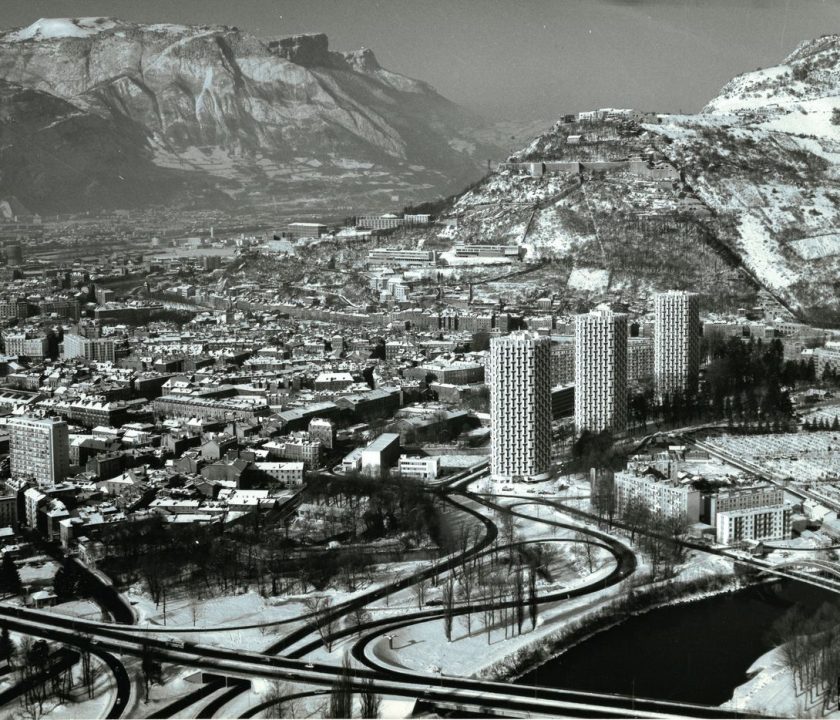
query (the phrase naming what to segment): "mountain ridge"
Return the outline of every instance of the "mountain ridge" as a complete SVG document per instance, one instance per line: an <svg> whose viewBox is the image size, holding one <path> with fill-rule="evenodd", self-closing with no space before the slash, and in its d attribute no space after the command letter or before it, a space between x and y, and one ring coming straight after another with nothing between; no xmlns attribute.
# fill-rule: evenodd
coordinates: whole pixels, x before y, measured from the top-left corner
<svg viewBox="0 0 840 720"><path fill-rule="evenodd" d="M0 80L49 94L120 127L129 127L146 138L139 149L156 166L209 178L216 188L239 201L266 203L280 195L309 200L319 184L329 192L343 183L349 196L367 194L380 203L396 193L411 199L450 192L480 176L485 160L499 154L498 147L475 140L473 129L483 124L479 118L438 94L429 84L383 69L369 48L343 53L330 50L327 35L316 33L264 40L239 28L220 25L192 26L130 23L109 18L41 19L29 26L0 34Z"/></svg>

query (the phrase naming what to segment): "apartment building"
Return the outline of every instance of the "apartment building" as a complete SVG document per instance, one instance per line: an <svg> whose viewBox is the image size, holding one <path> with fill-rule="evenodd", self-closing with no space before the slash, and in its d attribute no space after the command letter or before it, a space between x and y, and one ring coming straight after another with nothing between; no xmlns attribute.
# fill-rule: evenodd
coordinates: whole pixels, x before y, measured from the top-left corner
<svg viewBox="0 0 840 720"><path fill-rule="evenodd" d="M498 480L520 479L534 481L549 477L551 459L551 356L549 338L526 332L517 332L504 337L492 339L490 344L489 375L491 427L491 475Z"/></svg>
<svg viewBox="0 0 840 720"><path fill-rule="evenodd" d="M615 506L618 514L622 514L631 498L638 498L653 512L669 517L683 517L692 524L699 521L701 506L701 493L690 485L680 483L653 473L638 473L630 471L616 473L614 477L615 489Z"/></svg>
<svg viewBox="0 0 840 720"><path fill-rule="evenodd" d="M657 395L661 397L671 393L692 393L696 391L700 362L700 339L699 296L693 293L678 291L670 291L656 294L654 301L655 309L654 338L654 374Z"/></svg>
<svg viewBox="0 0 840 720"><path fill-rule="evenodd" d="M7 425L10 435L10 469L12 477L34 477L40 486L49 487L64 480L67 476L69 469L69 438L67 422L54 418L36 418L23 416L12 418Z"/></svg>
<svg viewBox="0 0 840 720"><path fill-rule="evenodd" d="M590 313L576 316L575 323L575 424L578 434L586 430L596 433L606 429L620 434L626 429L627 409L627 362L628 346L627 315L615 314L608 310L597 310Z"/></svg>
<svg viewBox="0 0 840 720"><path fill-rule="evenodd" d="M720 512L716 515L716 532L717 542L727 545L746 540L752 541L779 540L789 538L791 534L791 508L787 506L758 507Z"/></svg>
<svg viewBox="0 0 840 720"><path fill-rule="evenodd" d="M64 334L63 345L63 357L67 359L77 358L90 361L103 362L115 362L115 344L112 338L90 338L75 334Z"/></svg>

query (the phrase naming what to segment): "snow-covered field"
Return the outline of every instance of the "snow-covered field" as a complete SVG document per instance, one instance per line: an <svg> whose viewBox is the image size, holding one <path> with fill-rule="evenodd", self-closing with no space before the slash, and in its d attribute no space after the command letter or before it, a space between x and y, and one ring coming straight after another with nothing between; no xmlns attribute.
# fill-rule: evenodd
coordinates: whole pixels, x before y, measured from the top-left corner
<svg viewBox="0 0 840 720"><path fill-rule="evenodd" d="M578 290L584 290L594 292L603 292L607 287L609 280L609 273L607 270L591 268L574 268L568 280L568 286Z"/></svg>
<svg viewBox="0 0 840 720"><path fill-rule="evenodd" d="M806 260L811 260L834 256L840 254L840 233L835 233L815 236L792 242L791 245L800 257Z"/></svg>
<svg viewBox="0 0 840 720"><path fill-rule="evenodd" d="M24 586L37 586L42 587L51 585L54 577L59 568L58 564L46 556L38 556L27 560L26 562L18 565L21 581Z"/></svg>

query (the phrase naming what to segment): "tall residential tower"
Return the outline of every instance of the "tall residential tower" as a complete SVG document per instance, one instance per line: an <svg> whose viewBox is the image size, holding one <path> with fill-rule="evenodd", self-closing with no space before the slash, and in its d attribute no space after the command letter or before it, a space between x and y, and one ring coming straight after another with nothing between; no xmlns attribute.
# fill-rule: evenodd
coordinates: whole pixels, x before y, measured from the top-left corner
<svg viewBox="0 0 840 720"><path fill-rule="evenodd" d="M596 434L606 429L620 434L626 429L627 409L627 376L628 334L627 315L615 314L608 310L598 310L575 317L575 425L577 434L587 430Z"/></svg>
<svg viewBox="0 0 840 720"><path fill-rule="evenodd" d="M69 469L69 443L68 426L65 421L54 418L43 419L21 416L8 421L10 436L10 464L11 476L15 478L31 476L41 485L49 487L66 479Z"/></svg>
<svg viewBox="0 0 840 720"><path fill-rule="evenodd" d="M696 393L700 361L700 346L699 297L693 293L678 291L671 291L655 295L654 360L654 372L657 397L661 398L665 395L677 392L684 393Z"/></svg>
<svg viewBox="0 0 840 720"><path fill-rule="evenodd" d="M551 462L551 345L549 338L527 333L517 332L507 336L493 339L490 344L489 375L491 418L491 472L494 479L506 480L519 479L529 481L543 480L549 477Z"/></svg>

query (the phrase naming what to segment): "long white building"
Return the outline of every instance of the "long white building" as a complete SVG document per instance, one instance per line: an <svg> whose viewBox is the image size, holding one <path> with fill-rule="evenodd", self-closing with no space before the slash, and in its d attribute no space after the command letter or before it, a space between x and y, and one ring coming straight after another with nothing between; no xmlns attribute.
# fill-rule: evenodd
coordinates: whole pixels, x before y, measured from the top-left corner
<svg viewBox="0 0 840 720"><path fill-rule="evenodd" d="M491 473L494 478L502 480L518 479L534 481L548 478L550 473L551 455L551 358L550 339L521 331L507 336L493 339L490 344L489 375L491 422Z"/></svg>
<svg viewBox="0 0 840 720"><path fill-rule="evenodd" d="M661 397L674 392L691 393L696 392L700 361L700 340L699 297L693 293L678 291L670 291L655 295L654 356L654 373L657 395Z"/></svg>
<svg viewBox="0 0 840 720"><path fill-rule="evenodd" d="M68 426L65 421L54 418L41 419L23 416L8 420L10 436L10 469L12 478L34 477L41 486L49 487L64 480L67 476L69 469L69 441Z"/></svg>
<svg viewBox="0 0 840 720"><path fill-rule="evenodd" d="M685 517L691 524L699 521L701 506L701 493L689 485L685 485L667 478L663 479L647 474L638 474L631 472L620 472L615 474L615 501L616 511L619 515L623 512L631 498L639 498L652 512L669 517Z"/></svg>
<svg viewBox="0 0 840 720"><path fill-rule="evenodd" d="M615 314L608 310L598 310L575 317L575 426L578 433L588 430L594 433L607 429L620 434L626 429L627 409L627 380L628 338L627 315Z"/></svg>
<svg viewBox="0 0 840 720"><path fill-rule="evenodd" d="M784 492L782 488L771 485L760 485L746 488L734 488L720 491L709 498L709 523L715 527L718 513L749 510L757 508L780 507L784 504Z"/></svg>

